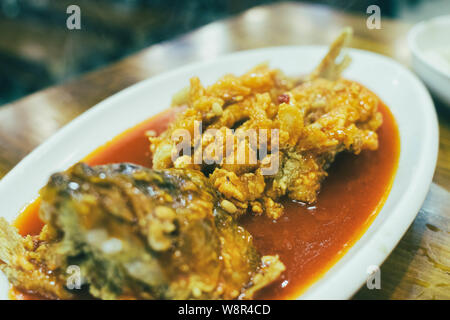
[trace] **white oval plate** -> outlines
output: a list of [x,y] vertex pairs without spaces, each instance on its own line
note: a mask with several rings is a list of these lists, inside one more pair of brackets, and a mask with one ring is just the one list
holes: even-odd
[[[360,82],[376,93],[390,108],[398,123],[401,142],[399,165],[391,192],[381,211],[367,231],[331,269],[299,298],[312,299],[348,299],[366,282],[368,266],[381,264],[396,245],[414,219],[424,200],[432,180],[438,152],[438,123],[432,100],[422,83],[407,69],[390,59],[376,54],[353,49],[348,51],[353,61],[343,76]],[[32,152],[0,181],[0,215],[12,222],[24,206],[36,197],[40,188],[44,186],[52,173],[66,169],[123,131],[169,107],[172,95],[187,85],[190,77],[199,76],[203,83],[210,84],[226,73],[242,74],[257,63],[269,61],[271,66],[279,68],[289,75],[308,74],[327,51],[326,47],[306,46],[269,48],[236,53],[213,60],[194,64],[149,79],[133,86],[107,99],[83,114],[62,129]],[[0,279],[0,298],[6,299],[9,286],[3,274]]]

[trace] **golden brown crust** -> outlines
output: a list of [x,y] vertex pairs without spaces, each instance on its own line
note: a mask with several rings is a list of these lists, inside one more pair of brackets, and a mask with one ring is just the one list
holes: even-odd
[[[375,150],[379,146],[376,131],[383,121],[378,109],[378,98],[360,84],[340,78],[340,73],[349,61],[346,57],[340,64],[336,61],[343,47],[351,36],[351,29],[345,29],[332,45],[329,52],[315,70],[303,81],[294,81],[278,70],[271,69],[265,64],[257,66],[240,77],[227,75],[214,84],[206,88],[202,86],[198,78],[192,78],[189,93],[184,95],[184,100],[177,98],[177,103],[186,104],[187,108],[162,136],[150,138],[154,168],[189,168],[201,171],[208,176],[213,186],[236,207],[235,215],[250,211],[260,215],[263,211],[272,218],[278,218],[282,213],[281,197],[287,196],[291,199],[310,203],[315,202],[322,182],[327,175],[326,171],[339,152],[348,151],[358,155],[362,150]],[[194,147],[199,145],[193,139],[189,147],[195,152],[191,155],[184,155],[173,162],[171,158],[173,148],[180,141],[171,139],[173,133],[180,129],[187,129],[193,138],[195,133],[195,121],[200,121],[203,132],[200,143],[202,148],[198,153]],[[256,149],[267,146],[267,157],[252,162],[252,152],[256,154],[251,135],[252,129],[255,133]],[[278,149],[279,168],[275,173],[267,175],[261,173],[263,169],[275,163]],[[239,151],[245,154],[245,163],[237,163]],[[260,145],[260,137],[267,133],[267,145]],[[222,148],[211,148],[211,154],[202,151],[215,144]],[[230,151],[227,147],[228,135],[234,144]],[[279,138],[272,140],[272,130],[277,130]],[[272,151],[274,142],[279,142],[279,147]],[[208,129],[217,129],[215,134],[208,133]],[[217,160],[212,165],[206,160]]]
[[[66,299],[89,293],[94,297],[104,299],[132,298],[137,299],[236,299],[245,292],[245,298],[250,298],[256,290],[265,286],[277,278],[285,268],[277,256],[260,256],[253,245],[251,235],[226,212],[233,211],[234,204],[226,200],[221,201],[205,177],[198,171],[172,169],[156,171],[129,164],[116,164],[93,167],[82,164],[77,164],[67,171],[53,175],[41,192],[41,216],[46,224],[39,236],[22,238],[6,221],[0,218],[0,268],[16,288],[45,297]],[[65,287],[70,281],[69,268],[77,268],[82,291]]]

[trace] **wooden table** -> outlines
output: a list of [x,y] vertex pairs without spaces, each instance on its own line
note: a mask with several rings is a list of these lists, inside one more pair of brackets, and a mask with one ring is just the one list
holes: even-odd
[[[86,110],[107,97],[139,81],[190,62],[209,59],[230,52],[269,46],[319,44],[329,44],[344,26],[352,26],[356,35],[350,46],[387,55],[406,65],[409,64],[410,55],[406,42],[406,34],[411,26],[398,21],[382,20],[382,30],[369,30],[366,26],[366,16],[345,14],[320,6],[285,3],[277,5],[253,8],[236,17],[210,24],[179,38],[153,46],[105,68],[92,72],[65,84],[47,89],[0,108],[0,178],[4,175],[26,155],[62,126]],[[365,287],[356,294],[357,299],[435,299],[450,298],[450,120],[448,112],[438,106],[440,126],[440,147],[438,164],[431,189],[419,214],[402,240],[381,268],[381,290],[369,290]]]

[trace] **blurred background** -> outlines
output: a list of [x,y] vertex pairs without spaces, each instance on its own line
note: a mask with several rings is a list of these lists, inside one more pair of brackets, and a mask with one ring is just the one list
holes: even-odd
[[[0,0],[0,106],[43,88],[66,81],[84,72],[91,71],[156,43],[167,40],[216,20],[223,19],[252,7],[282,1],[252,0],[101,0]],[[332,7],[346,12],[364,14],[368,5],[377,4],[381,9],[382,16],[414,22],[450,12],[450,0],[310,0],[305,2]],[[81,7],[82,30],[69,31],[66,27],[67,7],[73,3]]]

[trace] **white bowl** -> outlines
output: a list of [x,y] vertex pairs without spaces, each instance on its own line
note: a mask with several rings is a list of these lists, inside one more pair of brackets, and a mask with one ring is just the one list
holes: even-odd
[[[438,149],[438,125],[433,103],[426,88],[411,72],[391,59],[373,53],[357,50],[349,50],[353,62],[343,76],[360,82],[376,93],[390,108],[399,126],[401,148],[397,173],[390,193],[382,209],[368,230],[328,272],[305,292],[300,298],[311,299],[348,299],[366,282],[368,266],[382,264],[414,219],[424,200],[431,182],[435,167]],[[0,181],[0,215],[11,221],[15,219],[22,208],[33,199],[52,173],[66,169],[121,132],[167,108],[174,93],[187,85],[190,77],[197,75],[205,83],[212,83],[222,75],[228,73],[240,74],[256,64],[265,61],[291,75],[308,74],[328,49],[324,47],[306,46],[269,48],[236,53],[213,60],[194,64],[149,79],[133,86],[109,98],[92,108],[63,128],[24,159]],[[0,279],[0,298],[7,298],[8,284],[3,275]]]
[[423,80],[434,95],[450,108],[450,15],[439,17],[419,23],[411,29],[408,35],[408,42],[412,55],[412,65],[414,70]]

